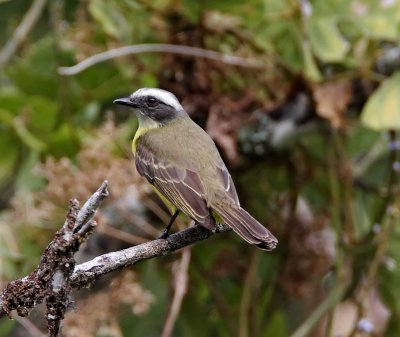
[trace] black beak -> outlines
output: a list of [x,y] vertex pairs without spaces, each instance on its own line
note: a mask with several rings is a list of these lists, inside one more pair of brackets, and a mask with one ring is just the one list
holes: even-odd
[[128,106],[134,108],[138,106],[134,102],[133,103],[129,97],[126,98],[119,98],[114,100],[113,103],[116,104]]

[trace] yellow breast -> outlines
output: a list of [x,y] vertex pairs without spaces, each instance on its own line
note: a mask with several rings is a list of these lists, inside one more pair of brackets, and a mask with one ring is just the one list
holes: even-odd
[[143,134],[149,130],[150,129],[141,128],[139,127],[136,132],[132,142],[132,150],[134,157],[136,154],[136,146],[139,139]]
[[[150,184],[152,188],[160,198],[166,206],[172,215],[173,214],[174,214],[176,210],[176,206],[171,202],[152,185]],[[132,150],[134,157],[136,154],[136,148],[139,138],[152,128],[147,128],[139,127],[136,133],[132,142]]]

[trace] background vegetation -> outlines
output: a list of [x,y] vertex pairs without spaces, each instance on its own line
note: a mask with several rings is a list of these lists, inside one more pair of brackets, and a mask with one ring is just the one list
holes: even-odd
[[[76,293],[75,307],[65,320],[64,336],[293,336],[398,336],[400,332],[400,193],[398,181],[400,141],[396,132],[400,127],[400,2],[393,0],[230,0],[208,1],[184,0],[12,0],[1,0],[0,9],[0,287],[32,270],[53,233],[61,226],[71,197],[84,201],[105,179],[109,179],[111,195],[99,216],[98,233],[78,258],[82,260],[157,237],[168,215],[134,169],[129,145],[138,123],[130,113],[112,105],[111,101],[141,87],[160,87],[175,92],[193,119],[213,137],[234,177],[242,203],[281,240],[277,249],[270,253],[260,252],[231,233],[216,236],[180,253],[145,263],[99,281],[97,288]],[[156,43],[199,47],[242,58],[233,66],[226,57],[218,61],[196,56],[165,53],[140,53],[96,64],[72,76],[59,74],[58,67],[69,66],[97,53],[123,46]],[[32,314],[30,320],[0,321],[0,336],[26,335],[39,336],[40,315]],[[181,218],[180,229],[189,222]]]

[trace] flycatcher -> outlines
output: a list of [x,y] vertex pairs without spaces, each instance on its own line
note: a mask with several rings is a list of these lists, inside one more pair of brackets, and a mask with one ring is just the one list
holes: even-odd
[[139,122],[139,127],[132,142],[132,149],[135,156],[135,163],[137,170],[154,188],[171,212],[172,216],[163,237],[168,236],[168,231],[180,211],[186,214],[197,223],[210,230],[215,230],[215,223],[226,223],[242,238],[249,243],[265,250],[271,250],[275,248],[278,241],[269,231],[240,206],[236,190],[231,177],[213,141],[205,131],[192,121],[175,96],[170,92],[155,88],[142,88],[133,93],[130,97],[117,99],[113,103],[129,106],[134,110]]

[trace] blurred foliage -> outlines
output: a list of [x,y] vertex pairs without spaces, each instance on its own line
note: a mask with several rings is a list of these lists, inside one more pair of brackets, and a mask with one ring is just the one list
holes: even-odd
[[[19,43],[14,33],[32,7],[29,0],[0,1],[0,161],[0,285],[26,274],[35,266],[46,244],[63,222],[70,198],[77,197],[83,202],[104,178],[110,181],[111,196],[99,216],[99,234],[79,257],[80,261],[102,253],[154,238],[169,217],[134,170],[129,147],[137,125],[134,117],[112,105],[112,100],[145,86],[159,86],[175,93],[193,118],[213,137],[233,174],[243,205],[274,232],[281,242],[277,250],[267,254],[254,250],[232,234],[216,236],[192,247],[188,288],[172,336],[384,336],[400,335],[400,216],[399,161],[400,141],[397,134],[400,127],[400,1],[390,0],[229,0],[209,1],[187,0],[49,0],[36,22]],[[160,335],[175,292],[173,282],[180,253],[136,266],[135,273],[120,273],[77,301],[77,310],[66,318],[65,336],[153,336]],[[262,62],[263,69],[234,66],[201,58],[166,54],[139,54],[99,63],[72,77],[58,74],[59,66],[70,66],[94,54],[121,46],[144,43],[164,43],[195,46]],[[3,319],[0,323],[0,336],[16,336],[20,325]],[[12,57],[4,61],[4,51],[8,45],[17,44]]]

